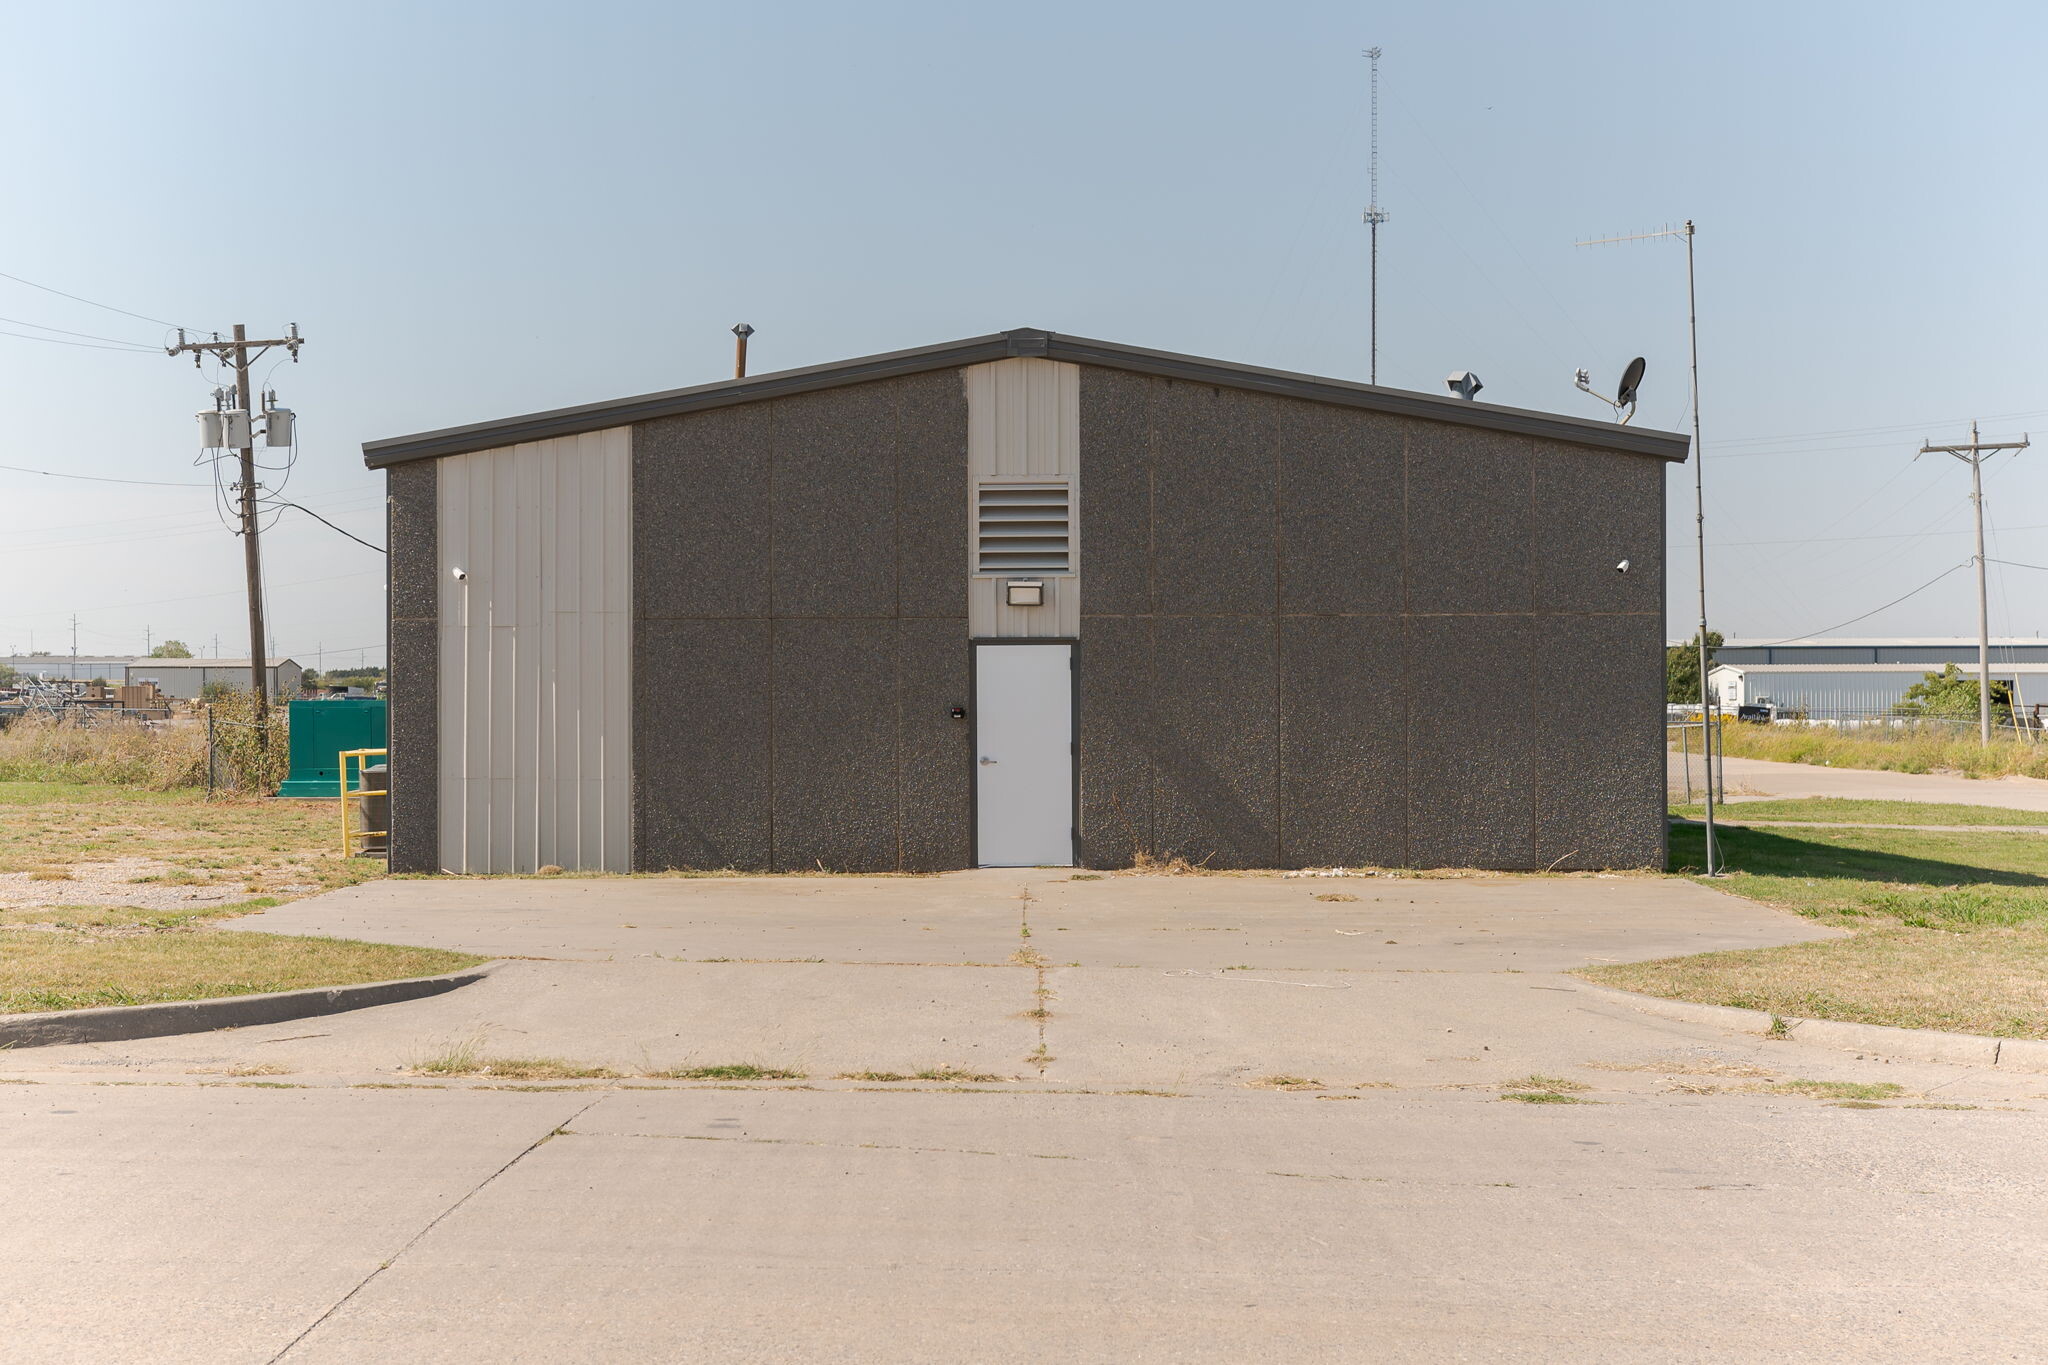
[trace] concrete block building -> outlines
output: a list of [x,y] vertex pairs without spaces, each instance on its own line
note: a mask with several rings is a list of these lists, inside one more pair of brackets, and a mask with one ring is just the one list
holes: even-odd
[[1663,632],[1665,468],[1688,450],[1680,436],[1023,330],[368,444],[364,455],[389,478],[393,868],[499,871],[563,868],[922,871],[989,865],[1126,866],[1142,853],[1226,868],[1321,865],[1577,868],[1657,865],[1664,855]]

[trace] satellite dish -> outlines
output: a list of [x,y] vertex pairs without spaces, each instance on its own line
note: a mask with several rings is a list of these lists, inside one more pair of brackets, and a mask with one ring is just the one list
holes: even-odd
[[1631,361],[1625,369],[1616,398],[1617,403],[1621,405],[1633,405],[1637,398],[1637,391],[1644,376],[1646,365],[1645,359],[1639,356]]

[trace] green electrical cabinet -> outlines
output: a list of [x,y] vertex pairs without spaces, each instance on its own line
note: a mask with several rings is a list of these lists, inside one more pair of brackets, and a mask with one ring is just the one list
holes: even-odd
[[296,700],[289,703],[290,774],[278,791],[280,797],[338,799],[340,777],[338,754],[346,750],[381,749],[387,745],[387,701],[382,698],[335,697],[326,699]]

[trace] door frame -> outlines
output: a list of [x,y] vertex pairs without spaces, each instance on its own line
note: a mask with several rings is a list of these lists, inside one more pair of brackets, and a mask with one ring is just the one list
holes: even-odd
[[985,646],[1065,645],[1069,648],[1070,669],[1071,867],[1081,868],[1080,807],[1081,690],[1080,683],[1081,646],[1078,637],[971,637],[969,643],[968,700],[969,744],[966,759],[969,787],[969,835],[970,867],[980,868],[979,827],[979,648]]

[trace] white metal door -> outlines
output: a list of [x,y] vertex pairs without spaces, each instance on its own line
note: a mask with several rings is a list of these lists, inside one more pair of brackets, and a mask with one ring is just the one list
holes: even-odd
[[1070,644],[1006,644],[976,646],[977,824],[978,862],[984,866],[1072,866],[1074,830],[1073,685]]

